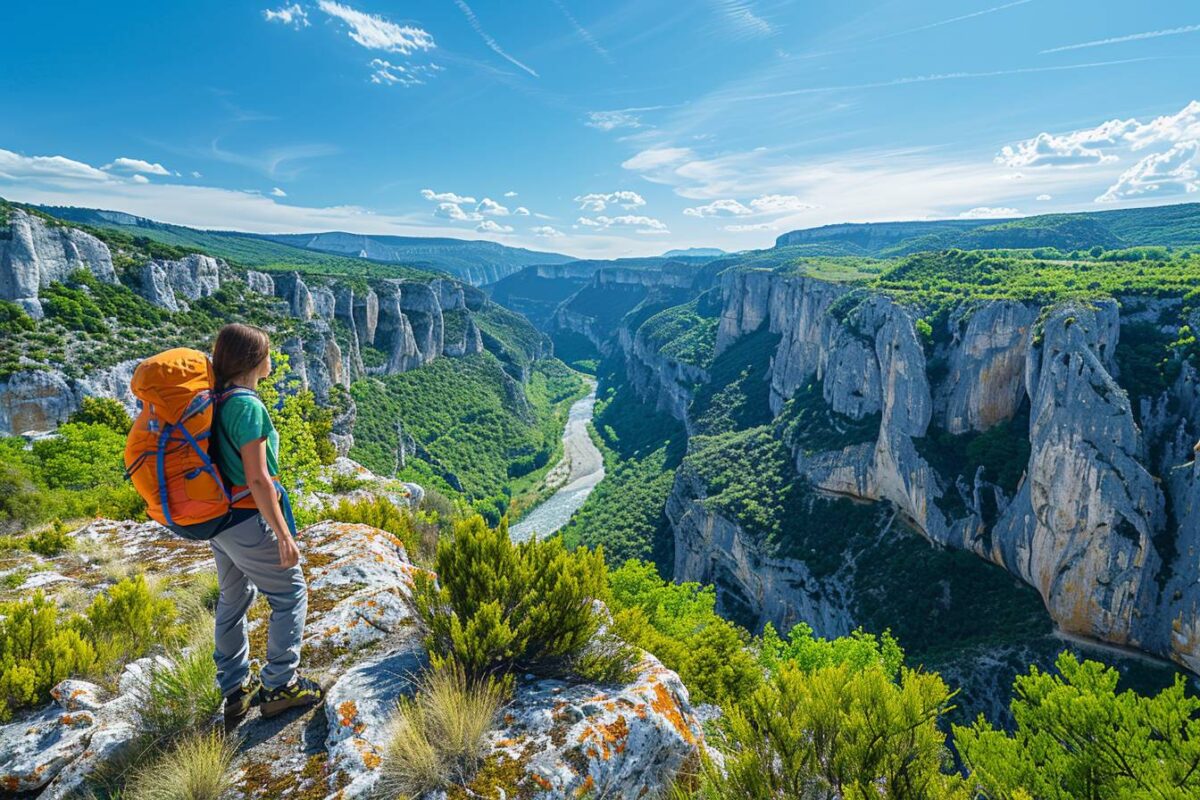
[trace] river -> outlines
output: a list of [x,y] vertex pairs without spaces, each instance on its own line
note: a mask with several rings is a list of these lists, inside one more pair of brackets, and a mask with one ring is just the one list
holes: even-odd
[[575,511],[580,507],[605,474],[602,455],[591,439],[587,427],[593,416],[596,397],[596,383],[592,382],[590,393],[572,405],[563,435],[563,457],[547,476],[547,481],[552,484],[566,472],[565,482],[554,494],[535,507],[510,528],[510,536],[515,541],[523,541],[535,535],[541,538],[553,534],[565,525]]

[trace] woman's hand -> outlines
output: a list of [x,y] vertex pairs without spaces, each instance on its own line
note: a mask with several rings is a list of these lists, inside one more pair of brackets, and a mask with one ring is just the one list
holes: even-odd
[[277,533],[279,556],[282,569],[289,569],[299,564],[300,554],[296,544],[290,533],[285,530],[281,533]]

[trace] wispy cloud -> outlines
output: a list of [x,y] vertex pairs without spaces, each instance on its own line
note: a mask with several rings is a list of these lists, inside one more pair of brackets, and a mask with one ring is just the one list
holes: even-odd
[[744,40],[771,36],[776,32],[774,27],[757,12],[753,0],[709,0],[723,20],[723,33],[732,34],[734,38]]
[[342,21],[350,28],[349,37],[364,48],[408,55],[418,51],[428,51],[436,46],[433,37],[424,29],[409,25],[398,25],[387,20],[380,16],[363,12],[332,0],[319,0],[317,7],[326,14]]
[[1143,158],[1121,175],[1115,183],[1095,200],[1100,203],[1107,203],[1148,194],[1162,196],[1193,194],[1200,191],[1200,141],[1194,140],[1175,144],[1165,152],[1152,154]]
[[607,63],[612,63],[612,59],[609,53],[581,23],[574,16],[561,0],[551,0],[575,30],[579,36],[590,48],[604,59]]
[[940,27],[987,15],[1011,8],[1028,4],[1034,0],[1016,0],[974,12],[960,15],[919,26],[902,30],[875,38],[869,41],[880,41],[896,37]]
[[749,101],[773,99],[810,94],[891,87],[930,82],[979,79],[1016,75],[1091,69],[1156,60],[1160,57],[1145,57],[1111,60],[1065,65],[1016,68],[990,71],[941,73],[900,77],[881,81],[852,84],[831,85],[818,87],[809,87],[763,93],[730,96],[724,99],[731,101]]
[[376,58],[370,62],[372,73],[370,79],[372,83],[382,85],[397,85],[408,87],[426,84],[426,78],[431,77],[444,69],[436,64],[412,64],[406,65],[394,64],[387,60]]
[[506,60],[534,77],[540,77],[537,72],[504,51],[494,38],[484,30],[476,15],[464,0],[455,0],[456,4],[463,13],[471,26],[489,48]]
[[547,226],[536,226],[531,229],[531,232],[536,236],[543,238],[559,238],[565,236],[562,232],[551,226],[545,225]]
[[212,159],[245,167],[260,172],[269,177],[294,178],[302,170],[297,166],[291,166],[307,160],[338,154],[340,149],[332,145],[318,143],[294,145],[272,148],[256,154],[240,153],[222,148],[219,139],[214,139],[204,154]]
[[1200,24],[1161,30],[1138,33],[1098,40],[1061,46],[1040,51],[1041,54],[1047,54],[1122,43],[1191,33],[1200,32]]
[[485,233],[502,234],[512,233],[514,229],[510,226],[498,223],[493,220],[485,220],[476,225],[476,231]]
[[957,215],[959,219],[999,219],[1016,217],[1022,215],[1018,209],[1009,207],[994,207],[978,206],[962,212]]
[[279,22],[285,25],[290,25],[298,29],[310,25],[305,9],[298,2],[275,10],[264,9],[263,14],[266,21],[271,22]]
[[13,181],[32,180],[46,181],[54,184],[86,182],[90,183],[114,180],[105,172],[82,162],[60,156],[25,156],[8,150],[0,149],[0,178]]
[[282,198],[287,197],[287,193],[283,189],[279,187],[274,187],[270,193],[273,197],[277,197]]
[[691,148],[683,147],[664,147],[662,148],[653,148],[641,151],[625,161],[621,165],[624,169],[638,171],[653,170],[671,164],[690,159],[695,155]]

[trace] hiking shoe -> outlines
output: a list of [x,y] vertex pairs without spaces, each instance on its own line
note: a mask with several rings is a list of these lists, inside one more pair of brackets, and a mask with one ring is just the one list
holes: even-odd
[[324,689],[316,682],[302,676],[297,672],[291,683],[286,686],[270,690],[265,687],[259,690],[259,701],[262,706],[262,716],[266,718],[275,716],[291,708],[313,706],[324,701]]
[[259,703],[262,686],[257,677],[251,676],[242,686],[224,697],[224,720],[226,733],[232,731],[244,720],[251,708]]

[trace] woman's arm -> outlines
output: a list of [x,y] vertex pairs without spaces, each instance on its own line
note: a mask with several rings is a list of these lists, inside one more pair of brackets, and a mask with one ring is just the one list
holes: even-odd
[[246,443],[241,447],[242,460],[248,487],[262,516],[277,536],[281,566],[285,569],[295,566],[299,560],[299,552],[280,507],[278,494],[267,468],[266,438],[261,438]]

